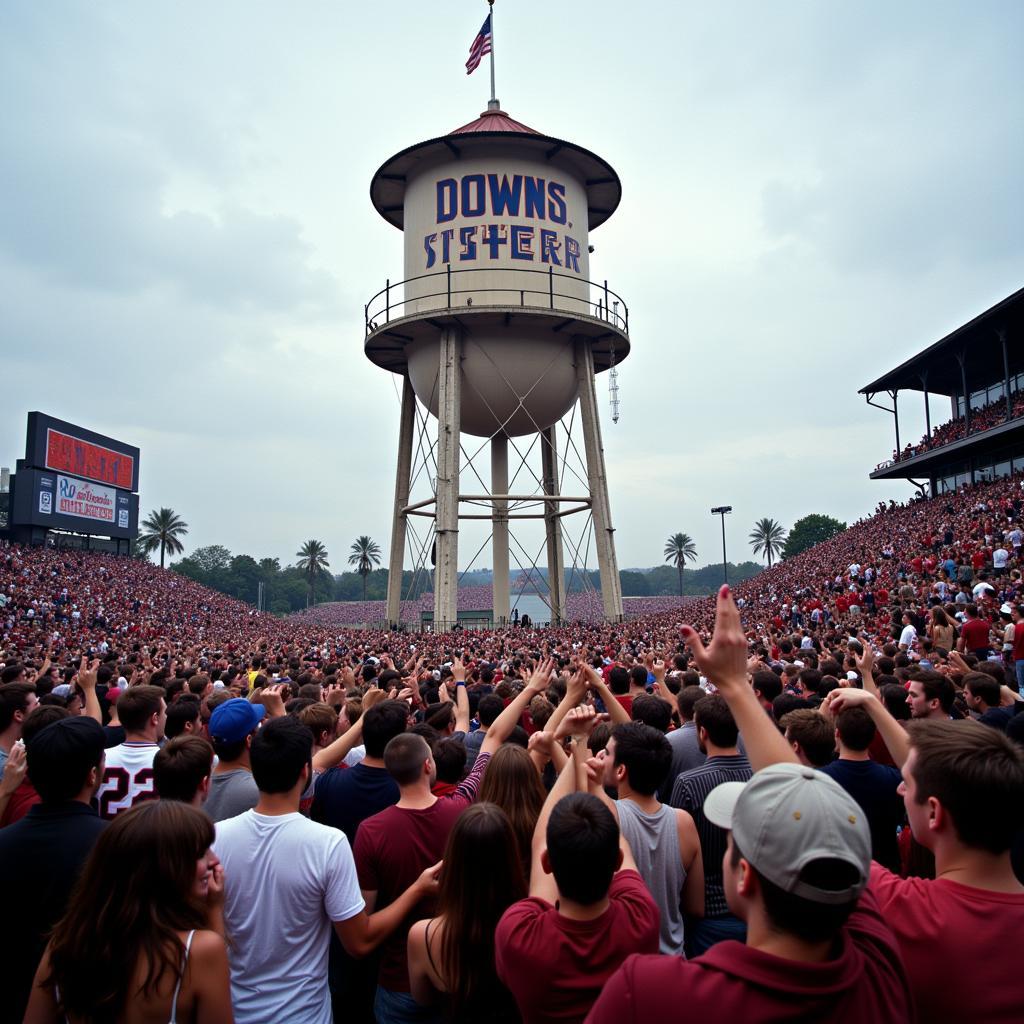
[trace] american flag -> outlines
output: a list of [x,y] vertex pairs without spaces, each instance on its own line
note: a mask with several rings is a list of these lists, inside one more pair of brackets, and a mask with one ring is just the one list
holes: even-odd
[[491,53],[492,44],[491,17],[489,13],[479,32],[471,44],[469,58],[466,63],[467,75],[472,73],[479,66],[484,55]]

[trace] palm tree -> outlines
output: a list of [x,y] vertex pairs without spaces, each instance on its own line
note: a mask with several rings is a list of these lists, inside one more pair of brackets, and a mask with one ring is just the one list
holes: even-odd
[[674,564],[677,568],[679,576],[679,596],[683,596],[683,572],[687,561],[694,561],[698,558],[695,543],[689,535],[684,533],[677,533],[668,537],[664,552],[665,560]]
[[172,509],[163,508],[151,512],[142,524],[142,530],[137,538],[137,544],[142,551],[149,553],[159,548],[160,552],[160,564],[163,569],[165,562],[165,550],[172,555],[182,554],[184,548],[179,539],[188,533],[188,525]]
[[260,560],[258,564],[261,571],[266,574],[272,574],[280,571],[280,560],[276,557],[267,557]]
[[313,589],[316,576],[325,571],[329,568],[328,553],[324,544],[316,539],[305,542],[297,553],[298,561],[297,568],[306,574],[309,591],[307,602],[307,608],[313,601]]
[[777,557],[782,551],[786,538],[786,534],[782,526],[773,519],[765,517],[757,521],[754,528],[749,537],[751,547],[755,554],[765,554],[768,561],[768,568],[772,566],[773,556]]
[[381,552],[377,543],[367,536],[361,534],[351,546],[351,553],[348,559],[349,565],[356,565],[356,571],[362,576],[363,600],[366,601],[366,594],[367,578],[375,565],[379,565],[381,561]]

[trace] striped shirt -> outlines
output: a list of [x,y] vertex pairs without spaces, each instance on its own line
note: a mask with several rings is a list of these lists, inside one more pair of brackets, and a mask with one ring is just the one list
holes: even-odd
[[748,781],[753,775],[749,760],[741,754],[709,757],[703,765],[680,774],[675,780],[670,801],[672,806],[688,811],[694,819],[700,840],[705,882],[705,918],[721,917],[729,913],[723,887],[722,862],[727,846],[727,831],[710,823],[704,815],[703,804],[708,794],[721,783],[732,781]]

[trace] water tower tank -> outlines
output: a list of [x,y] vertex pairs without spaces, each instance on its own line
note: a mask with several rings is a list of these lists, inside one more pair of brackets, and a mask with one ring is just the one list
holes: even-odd
[[530,435],[553,425],[573,406],[579,392],[574,347],[583,338],[591,348],[596,372],[625,357],[629,349],[625,307],[601,282],[590,282],[589,231],[608,218],[620,202],[621,186],[615,171],[602,159],[580,146],[541,134],[494,108],[448,135],[409,147],[385,162],[372,178],[371,199],[382,217],[404,231],[404,281],[391,283],[367,305],[366,355],[381,367],[408,375],[418,398],[434,415],[438,414],[440,329],[455,321],[462,332],[460,407],[461,431],[482,437]]

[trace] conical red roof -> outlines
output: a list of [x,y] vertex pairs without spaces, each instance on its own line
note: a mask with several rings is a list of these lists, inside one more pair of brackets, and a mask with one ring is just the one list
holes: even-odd
[[503,132],[538,135],[541,133],[513,119],[506,112],[499,110],[486,110],[475,120],[452,131],[450,135],[484,132]]

